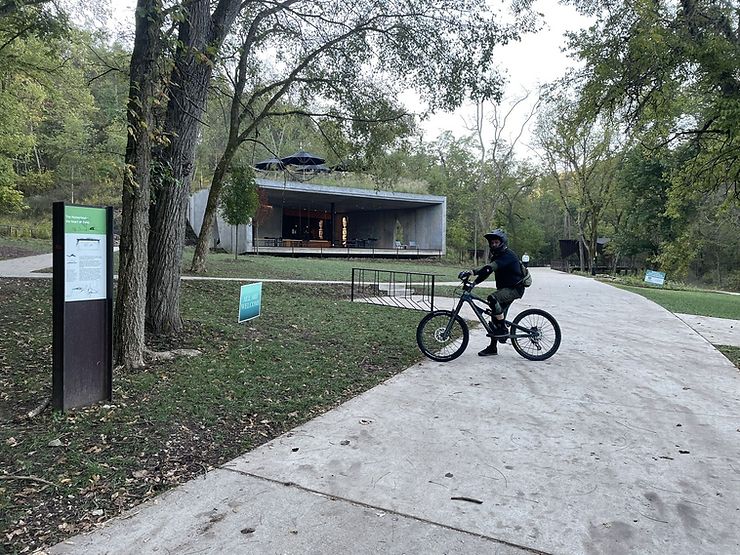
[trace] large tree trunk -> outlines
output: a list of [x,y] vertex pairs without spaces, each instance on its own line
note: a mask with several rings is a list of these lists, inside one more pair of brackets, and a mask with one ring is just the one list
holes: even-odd
[[146,320],[149,330],[156,334],[181,331],[182,323],[179,307],[180,286],[187,206],[193,174],[195,151],[209,83],[212,73],[214,53],[218,51],[237,14],[240,3],[236,0],[221,0],[211,18],[209,0],[196,0],[189,4],[188,18],[179,24],[178,46],[170,79],[170,93],[164,130],[170,145],[159,148],[155,155],[160,173],[155,192],[155,202],[150,215],[151,229],[149,245],[149,265]]
[[119,251],[120,260],[114,319],[114,359],[117,366],[136,368],[143,366],[143,354],[145,346],[145,317],[149,223],[148,216],[150,200],[151,134],[154,127],[152,104],[159,78],[157,74],[156,62],[161,52],[158,36],[161,10],[157,0],[139,0],[136,12],[136,33],[130,68],[130,88],[128,106],[128,139],[125,160],[124,184],[122,202],[121,241]]

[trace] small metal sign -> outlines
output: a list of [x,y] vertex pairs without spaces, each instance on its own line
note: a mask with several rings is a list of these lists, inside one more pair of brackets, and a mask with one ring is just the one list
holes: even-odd
[[253,319],[261,315],[261,306],[262,283],[257,283],[241,286],[240,294],[239,313],[239,323]]
[[648,270],[647,269],[646,274],[644,281],[648,283],[659,285],[664,285],[666,274],[664,273]]

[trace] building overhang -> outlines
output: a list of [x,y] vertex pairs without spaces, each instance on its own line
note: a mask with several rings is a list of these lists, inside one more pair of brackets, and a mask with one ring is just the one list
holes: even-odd
[[306,209],[330,212],[333,204],[335,213],[349,213],[363,211],[382,211],[416,209],[437,206],[446,204],[446,197],[338,187],[292,182],[286,182],[261,179],[256,179],[257,184],[265,191],[270,205],[291,209]]

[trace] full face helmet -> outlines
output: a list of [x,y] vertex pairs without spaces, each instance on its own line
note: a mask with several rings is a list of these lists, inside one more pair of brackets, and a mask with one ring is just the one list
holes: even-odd
[[[484,236],[489,243],[489,247],[491,254],[494,258],[500,255],[507,249],[508,245],[508,239],[506,233],[501,229],[497,229],[493,231],[485,234]],[[502,243],[497,247],[490,247],[490,241],[495,238],[499,239]]]

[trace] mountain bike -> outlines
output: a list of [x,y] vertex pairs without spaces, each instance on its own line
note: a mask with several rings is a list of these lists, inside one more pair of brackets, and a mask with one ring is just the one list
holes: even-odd
[[[455,310],[435,310],[426,315],[419,323],[416,336],[418,345],[423,353],[432,360],[444,362],[456,359],[466,350],[469,340],[469,331],[468,324],[460,315],[463,305],[467,303],[472,309],[486,330],[488,336],[493,338],[493,329],[488,320],[492,312],[487,302],[472,293],[475,286],[467,277],[462,280],[462,291]],[[510,331],[509,335],[496,338],[501,342],[509,340],[516,351],[527,360],[540,361],[548,359],[558,350],[561,340],[561,330],[555,318],[544,310],[536,309],[526,309],[518,314],[512,321],[504,320]]]

